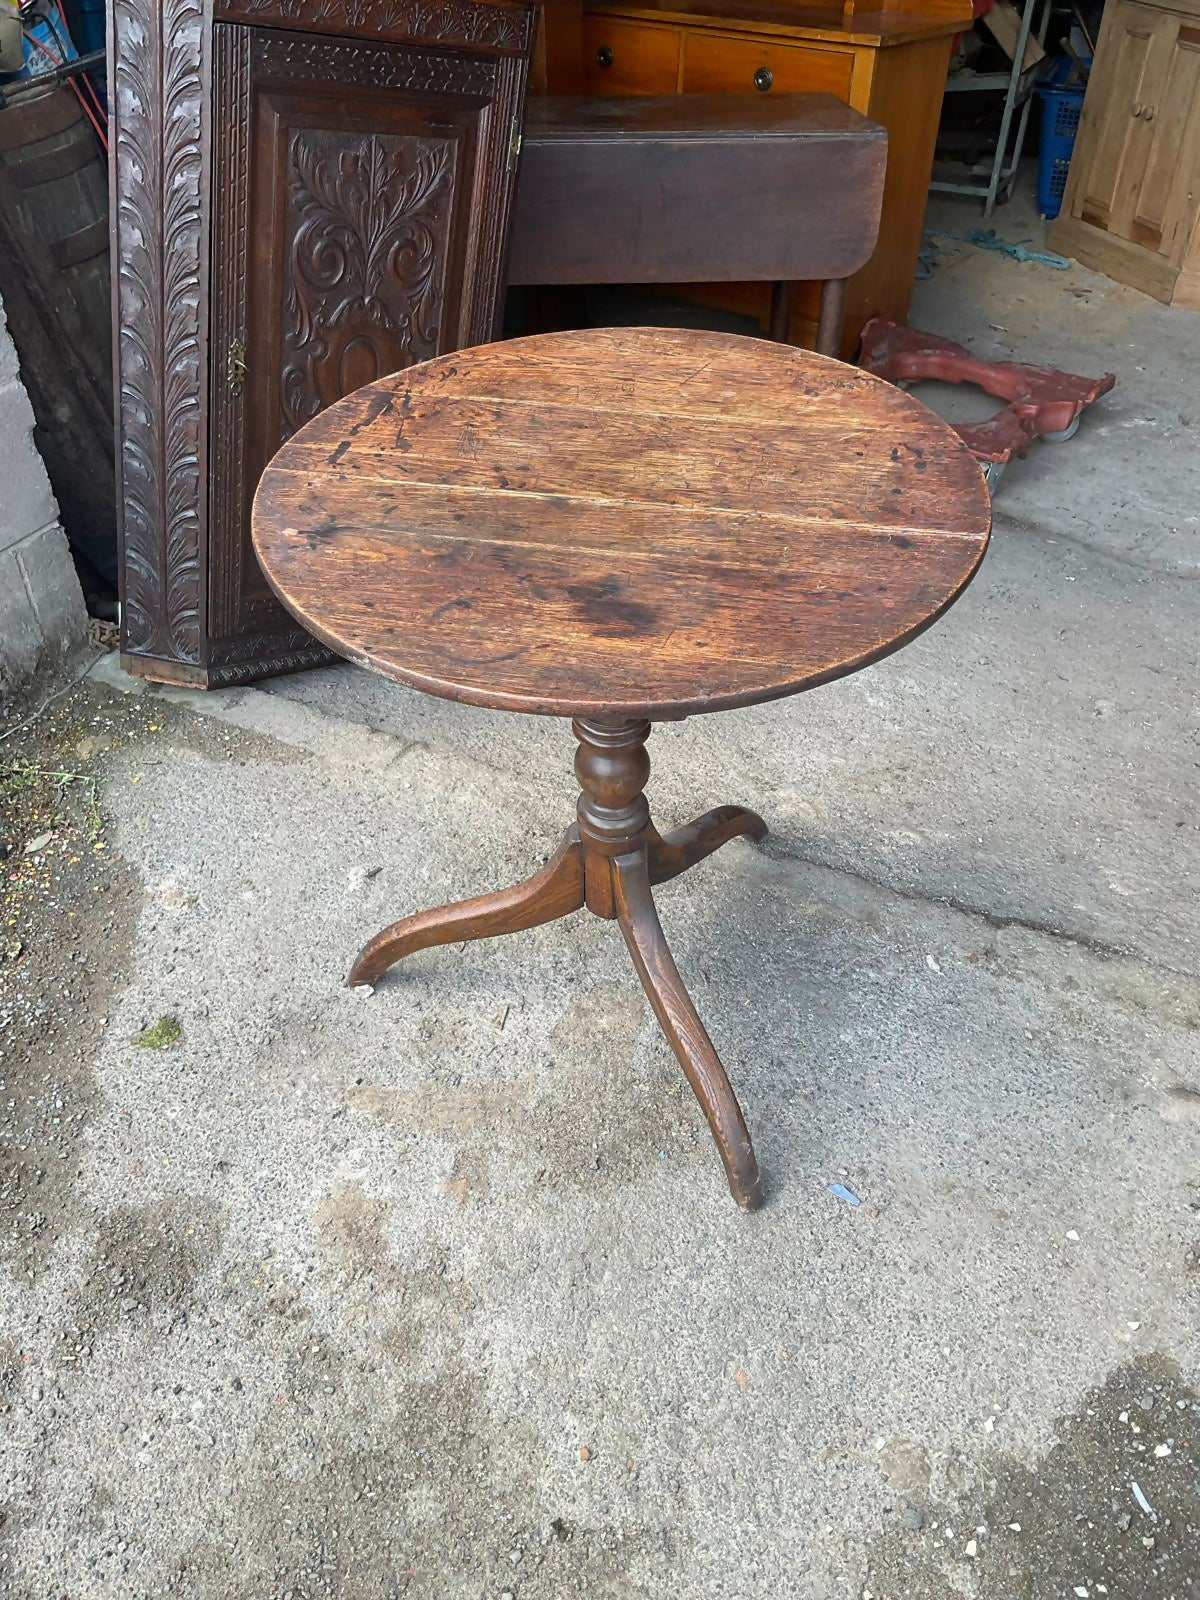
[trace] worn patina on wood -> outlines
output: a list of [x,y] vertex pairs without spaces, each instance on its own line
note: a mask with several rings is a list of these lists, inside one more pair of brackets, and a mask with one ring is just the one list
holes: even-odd
[[650,892],[734,837],[766,832],[755,813],[724,806],[664,839],[653,826],[645,796],[650,722],[769,700],[827,682],[884,657],[927,628],[959,595],[983,559],[991,507],[976,463],[951,429],[917,400],[869,375],[805,351],[724,335],[622,328],[515,341],[442,356],[360,390],[300,429],[269,466],[254,501],[254,545],[276,595],[320,639],[350,658],[428,692],[473,704],[574,718],[579,815],[552,861],[524,885],[400,921],[371,940],[353,966],[350,982],[375,982],[397,959],[426,946],[529,928],[583,907],[619,922],[651,1004],[707,1115],[735,1198],[746,1208],[761,1202],[761,1182],[745,1123],[724,1071],[672,961]]
[[787,339],[792,279],[821,281],[817,350],[840,355],[845,280],[868,262],[878,237],[887,153],[886,132],[830,95],[689,94],[647,97],[536,97],[528,104],[507,271],[509,285],[657,284],[727,280],[772,281],[775,286],[770,337]]

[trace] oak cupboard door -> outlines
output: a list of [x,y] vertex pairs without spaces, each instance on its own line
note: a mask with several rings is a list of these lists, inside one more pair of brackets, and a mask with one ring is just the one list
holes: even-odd
[[211,403],[215,447],[210,472],[209,632],[214,642],[256,636],[265,653],[274,648],[270,634],[294,634],[294,624],[274,599],[251,549],[249,512],[255,486],[269,459],[294,431],[335,400],[376,378],[445,351],[488,340],[495,330],[497,242],[472,236],[481,146],[513,130],[494,128],[493,65],[415,48],[219,24],[214,39],[217,68],[214,247],[216,278]]

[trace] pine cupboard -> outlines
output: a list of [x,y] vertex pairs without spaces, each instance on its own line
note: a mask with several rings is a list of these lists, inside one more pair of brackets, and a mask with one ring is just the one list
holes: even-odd
[[1168,303],[1200,310],[1200,0],[1182,0],[1165,7],[1136,0],[1108,0],[1060,216],[1049,233],[1051,247],[1092,268]]

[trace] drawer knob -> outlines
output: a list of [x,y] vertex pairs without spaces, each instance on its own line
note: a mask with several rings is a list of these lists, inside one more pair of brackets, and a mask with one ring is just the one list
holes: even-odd
[[599,67],[603,69],[607,69],[611,67],[613,63],[613,53],[610,47],[603,45],[597,49],[596,56],[596,60]]
[[763,93],[771,89],[773,81],[773,74],[770,68],[764,66],[757,69],[753,76],[753,82],[756,89]]

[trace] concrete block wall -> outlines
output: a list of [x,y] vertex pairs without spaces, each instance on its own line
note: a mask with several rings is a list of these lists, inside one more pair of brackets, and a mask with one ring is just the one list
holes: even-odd
[[16,353],[0,307],[0,694],[10,693],[40,669],[66,657],[82,639],[87,621],[82,594],[45,468],[32,439],[34,415],[20,375]]

